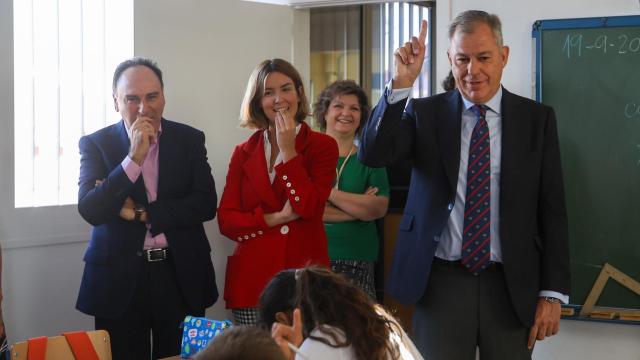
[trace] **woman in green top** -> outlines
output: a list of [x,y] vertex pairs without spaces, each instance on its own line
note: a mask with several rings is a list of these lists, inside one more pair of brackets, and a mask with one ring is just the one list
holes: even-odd
[[366,94],[353,80],[335,81],[323,90],[314,106],[314,116],[321,129],[336,140],[339,148],[339,158],[336,171],[337,179],[326,206],[323,219],[328,240],[330,263],[333,271],[344,274],[375,299],[374,265],[378,256],[379,242],[375,220],[384,216],[388,208],[389,185],[385,168],[370,168],[358,161],[355,140],[368,116],[370,108]]

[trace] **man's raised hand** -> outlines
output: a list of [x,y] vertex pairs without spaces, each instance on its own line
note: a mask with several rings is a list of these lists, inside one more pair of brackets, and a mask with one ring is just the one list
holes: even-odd
[[394,52],[394,56],[395,68],[392,85],[393,89],[406,88],[411,88],[419,75],[422,67],[426,52],[427,21],[422,19],[419,37],[414,36],[401,47]]
[[145,159],[151,145],[156,142],[157,132],[150,118],[142,116],[139,116],[136,121],[135,120],[131,126],[131,146],[129,155],[133,161],[135,161],[138,165],[142,165],[142,163]]

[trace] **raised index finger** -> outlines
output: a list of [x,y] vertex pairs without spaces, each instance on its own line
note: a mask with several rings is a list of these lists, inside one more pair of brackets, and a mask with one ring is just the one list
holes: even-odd
[[419,38],[418,38],[421,45],[424,45],[426,41],[427,29],[427,21],[423,19],[421,22],[421,26],[420,31]]
[[302,334],[302,323],[300,310],[301,309],[297,308],[293,310],[293,322],[292,326],[295,333],[298,334]]

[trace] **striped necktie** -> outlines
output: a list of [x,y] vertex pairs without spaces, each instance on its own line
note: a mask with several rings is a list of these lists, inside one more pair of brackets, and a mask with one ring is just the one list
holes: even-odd
[[469,151],[463,231],[462,254],[462,263],[468,271],[476,275],[483,271],[490,263],[490,241],[491,237],[490,228],[490,142],[489,129],[485,117],[488,107],[484,105],[474,105],[471,109],[477,117],[477,121],[471,136]]

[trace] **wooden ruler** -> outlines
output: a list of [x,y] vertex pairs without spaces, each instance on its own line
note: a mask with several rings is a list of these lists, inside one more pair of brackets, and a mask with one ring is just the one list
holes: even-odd
[[[605,263],[590,292],[583,305],[579,315],[582,316],[590,316],[595,315],[595,317],[604,318],[613,318],[616,313],[610,313],[604,314],[602,309],[594,310],[595,306],[608,280],[611,278],[615,280],[625,287],[637,294],[640,295],[640,283],[634,279],[607,263]],[[640,320],[640,311],[623,311],[620,315],[622,318],[624,312],[625,317],[628,317],[627,320]]]

